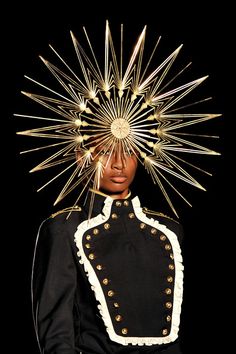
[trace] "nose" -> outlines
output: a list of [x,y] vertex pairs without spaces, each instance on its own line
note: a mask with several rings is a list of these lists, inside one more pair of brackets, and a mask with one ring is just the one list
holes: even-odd
[[122,170],[125,166],[124,156],[123,155],[119,149],[113,153],[112,156],[111,167],[116,170]]

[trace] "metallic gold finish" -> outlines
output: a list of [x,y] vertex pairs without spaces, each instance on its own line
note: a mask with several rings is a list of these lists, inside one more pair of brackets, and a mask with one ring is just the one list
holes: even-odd
[[104,285],[108,285],[109,281],[107,278],[104,278],[102,281],[102,282]]
[[109,290],[108,293],[107,293],[109,297],[113,297],[115,293],[114,292],[113,290]]
[[172,276],[168,276],[167,278],[167,282],[172,283],[174,279]]
[[105,223],[104,226],[105,231],[106,230],[110,229],[110,224],[109,223]]
[[167,329],[163,329],[162,332],[162,333],[165,337],[168,333],[168,330]]
[[172,303],[170,302],[166,302],[166,305],[165,303],[166,308],[170,309],[171,307],[172,309]]
[[173,292],[172,291],[170,288],[166,288],[165,290],[165,294],[168,295],[169,295]]
[[161,242],[162,241],[165,241],[167,237],[166,236],[162,234],[160,237]]
[[122,321],[122,319],[123,319],[121,315],[119,315],[119,314],[115,316],[115,320],[118,322]]
[[[186,96],[206,80],[207,76],[174,85],[174,81],[188,68],[190,64],[175,70],[175,77],[170,77],[169,73],[183,45],[171,51],[162,63],[156,55],[161,36],[154,45],[149,58],[144,55],[146,25],[137,39],[130,57],[126,63],[123,57],[123,24],[121,29],[120,55],[114,45],[108,21],[106,21],[105,32],[105,56],[102,65],[98,61],[88,34],[84,27],[85,43],[81,46],[82,38],[76,39],[74,34],[70,32],[77,62],[73,68],[50,44],[50,48],[60,65],[57,66],[40,56],[40,59],[58,84],[54,89],[26,75],[25,78],[39,89],[34,93],[21,91],[25,96],[49,110],[49,115],[15,114],[15,116],[40,121],[44,124],[18,132],[18,135],[43,138],[47,141],[45,145],[32,148],[21,153],[25,153],[47,149],[52,151],[45,159],[32,168],[30,173],[59,165],[62,169],[37,190],[43,189],[63,175],[69,174],[54,203],[58,203],[80,184],[81,190],[76,200],[75,205],[90,183],[99,191],[100,181],[110,155],[120,146],[122,155],[134,154],[153,179],[154,184],[158,185],[171,209],[178,216],[169,195],[169,189],[175,192],[190,206],[190,203],[170,180],[173,176],[177,180],[205,191],[205,188],[187,171],[195,169],[209,175],[210,173],[191,163],[191,156],[220,155],[219,153],[197,143],[195,138],[206,139],[219,137],[208,133],[202,134],[190,129],[221,116],[220,114],[202,113],[193,113],[188,107],[205,102],[210,98],[203,98],[191,103],[179,104]],[[98,157],[96,149],[102,146],[107,157]],[[76,162],[75,151],[79,151]]]
[[122,328],[121,333],[125,335],[128,334],[128,329],[126,328]]
[[157,229],[153,228],[152,228],[150,232],[151,232],[152,235],[156,235],[157,233]]
[[140,223],[140,229],[145,229],[146,228],[146,224],[144,223]]

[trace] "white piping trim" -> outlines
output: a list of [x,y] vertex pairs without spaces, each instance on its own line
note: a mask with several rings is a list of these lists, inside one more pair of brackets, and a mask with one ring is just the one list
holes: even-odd
[[174,232],[170,231],[166,226],[161,224],[156,220],[148,218],[142,211],[138,197],[135,197],[132,201],[133,206],[136,217],[141,221],[164,232],[169,239],[173,250],[175,265],[175,271],[174,298],[172,320],[171,330],[169,335],[164,337],[124,337],[116,334],[113,325],[101,285],[91,264],[84,251],[82,242],[84,233],[89,229],[96,227],[104,223],[110,218],[111,208],[114,200],[110,197],[107,197],[104,202],[103,214],[100,214],[90,220],[86,220],[79,224],[75,233],[75,242],[78,249],[77,254],[80,258],[79,262],[83,265],[92,289],[94,291],[96,300],[99,302],[98,308],[106,327],[109,336],[112,341],[125,345],[131,344],[134,345],[146,345],[148,346],[158,344],[158,345],[170,343],[177,339],[179,327],[183,290],[183,269],[181,252],[177,237]]

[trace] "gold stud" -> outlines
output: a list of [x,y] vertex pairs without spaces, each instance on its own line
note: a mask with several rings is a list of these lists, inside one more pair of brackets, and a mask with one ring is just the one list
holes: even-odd
[[89,259],[94,260],[95,259],[95,255],[92,253],[89,254]]
[[169,322],[171,321],[171,316],[169,315],[166,316],[166,321]]
[[87,240],[91,240],[91,235],[87,235],[86,238]]
[[115,302],[114,301],[113,305],[115,308],[119,308],[119,303]]
[[172,283],[173,281],[173,277],[172,276],[168,276],[167,278],[167,282]]
[[96,269],[98,270],[102,270],[103,268],[101,264],[97,264],[99,265],[96,265]]
[[173,261],[174,257],[173,253],[170,253],[170,257]]
[[165,337],[168,333],[168,330],[166,328],[162,330],[162,333]]
[[157,233],[157,229],[156,228],[152,228],[151,230],[151,234],[154,235],[158,234]]
[[114,292],[113,290],[109,290],[107,294],[109,297],[113,297],[115,293]]
[[118,208],[119,207],[122,205],[121,201],[116,201],[115,204]]
[[98,235],[99,231],[96,227],[93,231],[93,233],[94,235]]
[[104,226],[105,231],[106,230],[110,229],[110,224],[109,223],[105,223]]
[[171,245],[170,244],[166,244],[165,247],[166,250],[171,250]]
[[129,206],[129,202],[130,201],[126,200],[123,202],[124,206]]
[[122,316],[119,314],[115,316],[115,320],[118,322],[122,321]]
[[144,223],[140,223],[140,229],[145,229],[146,228],[146,224]]
[[166,237],[163,233],[160,237],[161,242],[162,241],[165,241],[166,239]]
[[91,248],[91,245],[88,243],[86,243],[85,246],[88,250],[89,249]]
[[118,217],[119,216],[115,213],[112,213],[111,218],[113,219],[117,219]]
[[129,213],[128,216],[131,220],[132,219],[135,217],[135,214],[133,213]]
[[166,308],[171,309],[172,307],[172,303],[170,302],[166,302],[166,305],[165,303]]
[[168,268],[171,270],[174,270],[174,264],[169,264]]
[[109,280],[106,278],[105,277],[102,281],[103,284],[106,285],[108,284]]
[[121,333],[125,335],[128,333],[128,329],[126,328],[122,328]]
[[165,294],[169,295],[173,292],[172,291],[170,288],[166,288],[164,292],[165,292]]

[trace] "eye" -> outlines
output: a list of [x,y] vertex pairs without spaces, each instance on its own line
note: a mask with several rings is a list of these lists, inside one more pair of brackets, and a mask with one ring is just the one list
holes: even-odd
[[131,149],[126,149],[125,151],[125,155],[130,156],[134,155],[134,151]]
[[103,156],[105,155],[108,156],[111,154],[110,150],[100,150],[99,152],[98,150],[98,155]]

